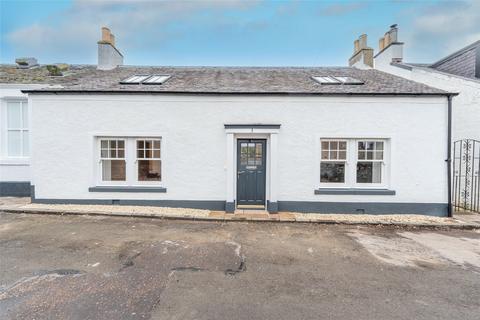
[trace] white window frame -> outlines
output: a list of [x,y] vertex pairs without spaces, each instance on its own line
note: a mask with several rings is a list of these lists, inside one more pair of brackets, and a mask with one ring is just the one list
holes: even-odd
[[[151,185],[158,186],[162,183],[163,179],[163,168],[162,153],[163,155],[162,148],[162,141],[161,137],[153,138],[149,137],[147,138],[136,138],[134,143],[135,149],[134,155],[135,157],[135,183],[138,185]],[[160,162],[160,181],[140,181],[138,178],[138,167],[139,163],[137,162],[140,160],[159,160]],[[159,140],[160,142],[160,157],[158,158],[138,158],[137,153],[137,142],[140,141],[144,141],[146,140]]]
[[[353,166],[354,168],[353,184],[355,188],[383,188],[387,186],[386,182],[388,177],[387,173],[386,150],[387,141],[383,139],[372,139],[366,138],[364,139],[356,139],[351,141],[354,141],[355,157],[355,161]],[[381,163],[381,183],[359,183],[356,181],[357,175],[357,162],[374,162]],[[358,144],[360,142],[383,142],[383,160],[369,159],[358,159],[358,151],[359,153]]]
[[[164,185],[164,139],[160,136],[130,136],[120,135],[116,136],[110,135],[95,135],[95,162],[96,160],[95,180],[97,186],[113,186],[126,187],[124,186],[133,187],[140,186],[163,187]],[[124,181],[102,181],[101,144],[101,140],[124,140],[125,150],[126,180]],[[138,173],[137,152],[136,145],[138,140],[160,140],[161,181],[138,181]],[[112,160],[117,160],[114,157]]]
[[[320,138],[319,147],[319,161],[317,162],[318,172],[316,176],[317,185],[321,188],[334,188],[357,189],[388,189],[390,186],[390,169],[391,165],[390,160],[390,138],[352,138],[330,137],[328,138]],[[336,183],[320,182],[321,169],[320,166],[322,161],[340,162],[337,160],[322,160],[322,141],[347,141],[347,159],[345,162],[345,183]],[[382,162],[382,170],[381,183],[356,183],[357,169],[357,162]],[[362,141],[383,142],[383,160],[368,160],[358,159],[358,142]]]
[[[349,147],[349,143],[348,139],[337,138],[331,138],[327,139],[321,139],[320,144],[320,155],[319,172],[320,174],[319,179],[321,179],[321,162],[341,163],[345,163],[344,175],[344,183],[328,182],[320,182],[321,186],[330,187],[328,188],[346,187],[348,184],[347,177],[348,179],[349,161],[350,152]],[[323,151],[322,142],[346,142],[347,146],[345,152],[346,150],[346,159],[342,160],[338,159],[322,159],[322,155]],[[330,149],[329,150],[330,153]]]
[[[127,146],[127,139],[123,137],[98,137],[96,147],[96,152],[98,159],[97,182],[98,185],[113,186],[126,186],[128,181],[128,169]],[[125,168],[126,172],[125,173],[126,177],[125,181],[104,181],[102,177],[103,173],[102,160],[125,160]],[[120,141],[124,141],[124,158],[111,158],[109,153],[107,158],[101,156],[101,140],[106,140],[108,141],[113,140]],[[110,148],[107,149],[110,150]]]
[[[10,159],[27,160],[30,158],[31,149],[30,144],[30,127],[29,129],[30,116],[28,100],[21,98],[6,98],[2,99],[3,109],[3,115],[4,119],[3,124],[3,134],[2,143],[4,146],[1,151],[3,155],[2,158],[6,159]],[[10,127],[8,120],[8,103],[20,103],[21,127],[17,128]],[[8,141],[10,132],[20,132],[20,155],[12,155],[9,151],[9,145]],[[27,153],[24,152],[24,145],[25,141],[24,136],[25,132],[28,136],[28,146]],[[24,111],[26,110],[27,123],[24,123]]]

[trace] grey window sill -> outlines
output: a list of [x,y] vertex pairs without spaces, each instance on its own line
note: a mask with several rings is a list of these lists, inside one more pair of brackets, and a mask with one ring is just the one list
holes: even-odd
[[396,191],[395,190],[383,189],[359,189],[353,188],[349,189],[339,188],[320,188],[314,190],[314,194],[319,195],[375,195],[395,195]]
[[96,187],[91,187],[89,188],[89,192],[121,192],[142,193],[166,193],[167,189],[163,187],[141,187],[137,186],[133,187],[125,186],[98,186]]

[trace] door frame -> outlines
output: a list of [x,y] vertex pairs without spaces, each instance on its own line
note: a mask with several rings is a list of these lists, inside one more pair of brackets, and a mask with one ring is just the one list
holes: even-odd
[[266,207],[265,211],[272,213],[278,212],[278,157],[280,125],[270,125],[256,124],[248,125],[242,124],[240,125],[225,125],[226,157],[226,163],[225,167],[226,177],[225,211],[228,213],[234,213],[236,208],[236,196],[237,192],[236,188],[237,166],[237,149],[236,147],[238,139],[266,139]]
[[235,156],[236,160],[235,173],[236,177],[235,182],[235,197],[236,209],[240,205],[249,205],[247,204],[239,204],[239,197],[238,190],[239,178],[238,174],[240,163],[240,144],[245,141],[246,142],[262,142],[263,146],[262,159],[264,170],[265,171],[262,182],[264,187],[263,190],[264,190],[263,195],[264,199],[263,204],[264,208],[260,208],[260,210],[266,210],[267,206],[267,185],[268,163],[267,152],[268,138],[260,138],[250,137],[248,138],[239,138],[235,139],[236,145],[236,152]]

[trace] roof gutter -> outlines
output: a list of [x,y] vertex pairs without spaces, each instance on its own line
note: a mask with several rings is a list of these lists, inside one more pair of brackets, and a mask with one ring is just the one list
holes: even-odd
[[299,92],[258,92],[254,91],[242,92],[224,92],[194,91],[157,91],[147,90],[143,91],[133,90],[63,90],[47,89],[43,90],[27,89],[21,91],[27,94],[88,94],[163,94],[197,95],[264,95],[307,96],[454,96],[459,94],[457,93],[448,92],[428,93],[417,93],[399,92],[395,93],[369,92]]

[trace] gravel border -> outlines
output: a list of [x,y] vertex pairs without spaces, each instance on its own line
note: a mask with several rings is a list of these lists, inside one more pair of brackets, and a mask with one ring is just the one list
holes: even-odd
[[400,215],[363,215],[307,213],[289,212],[272,215],[266,214],[264,218],[257,215],[250,217],[246,214],[236,215],[197,209],[138,206],[85,205],[58,205],[36,204],[26,204],[11,206],[0,206],[0,211],[11,213],[64,215],[79,215],[133,217],[178,220],[193,220],[231,222],[264,222],[297,223],[339,224],[348,225],[375,225],[409,227],[461,229],[480,229],[480,224],[467,222],[452,218],[446,218],[408,214]]

